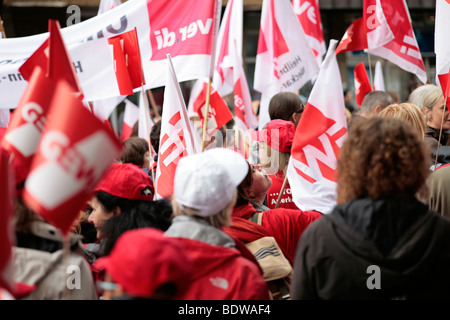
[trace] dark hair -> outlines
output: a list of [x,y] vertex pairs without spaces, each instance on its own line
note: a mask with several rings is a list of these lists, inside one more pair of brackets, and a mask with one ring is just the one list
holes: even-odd
[[123,213],[123,211],[127,211],[129,210],[138,204],[141,200],[128,199],[112,195],[103,191],[98,191],[95,195],[100,203],[106,211],[113,211],[114,207],[119,207]]
[[281,119],[287,121],[292,121],[292,115],[295,113],[301,113],[304,108],[303,103],[300,97],[296,93],[290,92],[280,92],[272,97],[269,103],[269,113],[271,120],[277,119]]
[[253,182],[253,169],[251,165],[247,162],[249,169],[246,176],[240,184],[237,189],[237,198],[235,206],[236,207],[247,204],[251,201],[250,200],[248,194],[248,189],[252,186]]
[[123,142],[123,149],[121,157],[121,161],[124,163],[132,163],[140,167],[144,166],[144,154],[149,151],[149,147],[148,143],[145,139],[135,136],[136,137],[131,137]]
[[106,221],[106,222],[102,230],[105,236],[102,242],[102,255],[108,255],[111,251],[120,235],[129,230],[141,228],[150,227],[165,231],[168,229],[171,224],[172,212],[172,206],[166,199],[160,199],[162,200],[150,201],[142,201],[138,203],[133,207],[128,210],[124,210],[120,215],[117,215]]
[[160,137],[161,125],[161,120],[158,120],[153,126],[150,133],[150,141],[154,150],[156,154],[158,154],[159,148]]

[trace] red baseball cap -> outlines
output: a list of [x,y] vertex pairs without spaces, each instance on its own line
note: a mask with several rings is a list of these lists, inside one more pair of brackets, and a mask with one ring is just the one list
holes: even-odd
[[254,131],[253,139],[257,141],[262,141],[266,143],[272,148],[280,152],[290,152],[292,145],[295,133],[295,128],[294,124],[290,121],[283,120],[279,119],[274,119],[267,124],[266,128],[261,131]]
[[182,244],[175,238],[165,236],[162,231],[154,228],[140,228],[124,232],[118,239],[111,252],[108,256],[101,257],[95,261],[94,265],[99,268],[107,271],[115,283],[120,284],[126,293],[138,297],[144,297],[151,298],[159,287],[164,284],[169,283],[173,284],[177,290],[176,295],[180,294],[186,289],[188,284],[191,282],[190,275],[192,271],[192,263],[186,255]]
[[119,163],[112,163],[100,182],[93,191],[95,192],[102,191],[118,197],[135,200],[146,200],[150,201],[153,200],[154,190],[153,183],[149,175],[136,165],[129,163],[117,164]]

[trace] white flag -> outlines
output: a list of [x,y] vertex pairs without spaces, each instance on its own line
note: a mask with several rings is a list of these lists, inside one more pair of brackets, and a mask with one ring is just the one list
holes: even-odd
[[146,91],[145,90],[140,92],[139,97],[139,113],[138,136],[148,141],[149,141],[150,138],[149,138],[151,130],[154,124],[150,116],[150,110],[149,103]]
[[380,61],[377,61],[376,63],[374,75],[374,90],[381,91],[386,91],[385,88],[384,78],[383,73],[382,66]]
[[291,187],[293,202],[302,210],[315,210],[325,214],[329,214],[336,204],[336,179],[337,159],[342,145],[347,135],[347,125],[345,113],[345,105],[343,95],[342,82],[335,53],[337,41],[331,39],[328,51],[312,90],[304,111],[297,127],[293,142],[287,173],[289,183]]
[[122,129],[122,140],[124,141],[128,139],[130,137],[132,133],[133,127],[135,124],[139,119],[139,107],[127,99],[124,100],[125,104],[123,120]]
[[188,118],[186,107],[170,55],[167,55],[168,63],[168,67],[166,84],[164,92],[164,100],[161,119],[161,128],[159,150],[155,187],[156,199],[164,198],[173,195],[173,181],[176,168],[180,158],[201,151],[201,146],[196,145],[196,141],[193,137],[193,130]]
[[450,66],[450,42],[448,38],[448,32],[450,29],[450,3],[445,0],[436,0],[435,27],[435,43],[436,65],[436,83],[440,85],[439,75],[448,77]]
[[319,70],[319,66],[311,48],[307,41],[299,21],[289,1],[264,0],[262,5],[261,22],[255,68],[254,80],[254,89],[262,94],[261,99],[259,121],[259,129],[263,127],[271,120],[268,111],[268,104],[272,96],[279,92],[284,91],[295,92],[308,82],[316,77]]
[[99,5],[99,9],[97,15],[99,15],[112,9],[122,4],[121,0],[101,0]]

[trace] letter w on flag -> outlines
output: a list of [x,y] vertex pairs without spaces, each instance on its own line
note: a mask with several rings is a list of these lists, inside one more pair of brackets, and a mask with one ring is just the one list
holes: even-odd
[[168,63],[168,68],[167,79],[164,94],[164,101],[162,109],[160,139],[158,164],[156,174],[156,181],[155,186],[156,200],[173,195],[173,181],[177,165],[181,157],[196,153],[201,149],[193,136],[193,130],[189,121],[184,100],[175,72],[170,55],[167,55]]
[[[291,189],[294,203],[302,210],[306,211],[315,210],[327,214],[332,210],[336,203],[336,179],[337,159],[343,142],[347,134],[347,126],[345,114],[345,106],[342,93],[342,84],[339,70],[335,54],[337,40],[331,40],[329,48],[301,119],[297,127],[292,147],[287,173],[288,179]],[[322,93],[326,91],[326,96]]]

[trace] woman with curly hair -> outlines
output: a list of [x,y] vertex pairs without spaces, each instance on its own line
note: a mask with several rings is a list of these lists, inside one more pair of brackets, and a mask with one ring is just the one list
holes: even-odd
[[450,221],[437,214],[416,199],[416,193],[423,188],[429,173],[430,160],[423,140],[409,124],[400,120],[375,117],[357,123],[350,129],[338,160],[338,174],[337,205],[331,213],[312,223],[303,233],[296,252],[292,289],[294,299],[363,299],[450,298],[450,233]]

